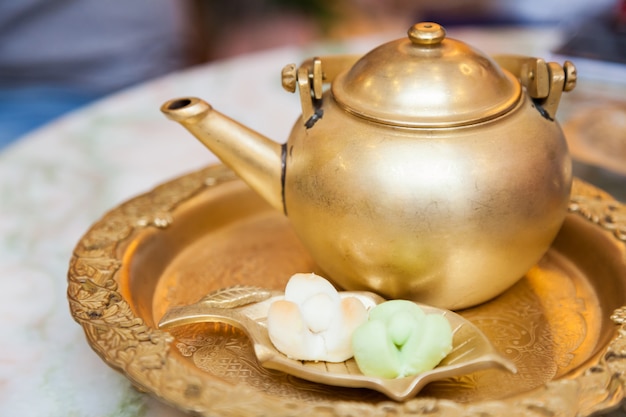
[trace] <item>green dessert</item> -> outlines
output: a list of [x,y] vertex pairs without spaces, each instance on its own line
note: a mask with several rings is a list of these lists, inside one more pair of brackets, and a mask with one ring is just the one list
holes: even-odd
[[442,314],[426,314],[419,306],[412,302],[404,300],[392,300],[380,304],[370,311],[368,321],[357,328],[352,335],[352,345],[354,357],[361,372],[366,375],[387,378],[399,378],[418,374],[433,369],[452,350],[452,330],[448,321]]

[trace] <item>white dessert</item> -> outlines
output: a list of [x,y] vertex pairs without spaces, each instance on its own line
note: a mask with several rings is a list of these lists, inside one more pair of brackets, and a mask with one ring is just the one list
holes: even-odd
[[275,302],[270,306],[267,318],[267,325],[269,336],[276,349],[290,358],[300,360],[336,362],[342,362],[353,357],[352,342],[352,335],[356,328],[367,321],[368,313],[362,302],[354,297],[342,298],[330,282],[318,275],[300,273],[292,276],[286,286],[284,298]]

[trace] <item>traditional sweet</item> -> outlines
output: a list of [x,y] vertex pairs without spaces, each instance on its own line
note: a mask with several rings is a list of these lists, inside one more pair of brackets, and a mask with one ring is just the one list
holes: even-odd
[[413,375],[433,369],[452,350],[452,330],[448,320],[441,314],[425,314],[423,310],[413,302],[402,300],[393,300],[379,304],[370,311],[368,321],[355,330],[352,339],[354,357],[361,372],[366,375],[387,378],[399,378]]
[[290,358],[300,360],[336,362],[342,362],[353,357],[351,337],[355,329],[367,321],[368,313],[362,302],[354,297],[342,298],[330,282],[315,274],[298,273],[292,276],[286,285],[284,298],[271,304],[267,318],[267,326],[270,339],[276,349]]

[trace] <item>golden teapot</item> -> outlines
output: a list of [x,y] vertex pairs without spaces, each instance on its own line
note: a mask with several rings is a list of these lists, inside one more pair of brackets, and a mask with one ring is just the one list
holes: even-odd
[[181,123],[270,204],[287,215],[297,235],[329,279],[345,290],[369,290],[389,298],[411,299],[442,308],[459,309],[485,302],[513,285],[543,256],[558,232],[566,214],[572,178],[571,163],[564,135],[554,116],[562,93],[575,88],[576,70],[568,61],[562,66],[536,58],[515,56],[488,57],[459,40],[447,38],[445,30],[436,23],[418,23],[409,29],[408,37],[384,44],[361,57],[344,55],[309,59],[300,66],[288,65],[282,71],[283,86],[290,91],[299,91],[302,113],[285,144],[280,144],[224,116],[199,98],[179,98],[166,102],[160,109],[171,119]]

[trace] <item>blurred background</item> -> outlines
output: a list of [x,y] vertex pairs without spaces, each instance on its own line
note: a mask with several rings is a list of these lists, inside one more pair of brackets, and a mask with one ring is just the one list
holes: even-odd
[[[459,25],[568,25],[574,36],[585,35],[585,40],[578,39],[564,52],[571,53],[572,45],[590,56],[598,53],[597,42],[606,46],[605,38],[594,42],[594,37],[604,36],[595,23],[591,31],[583,25],[601,19],[604,32],[617,33],[626,30],[626,2],[617,0],[529,0],[478,0],[470,2],[459,0],[414,1],[408,0],[240,0],[220,1],[198,0],[134,0],[111,2],[96,0],[21,0],[0,2],[0,150],[32,130],[69,111],[124,88],[183,68],[258,50],[287,45],[303,45],[316,41],[334,40],[409,26],[418,21],[434,20],[448,27]],[[616,59],[626,59],[626,45],[623,36],[608,54]]]

